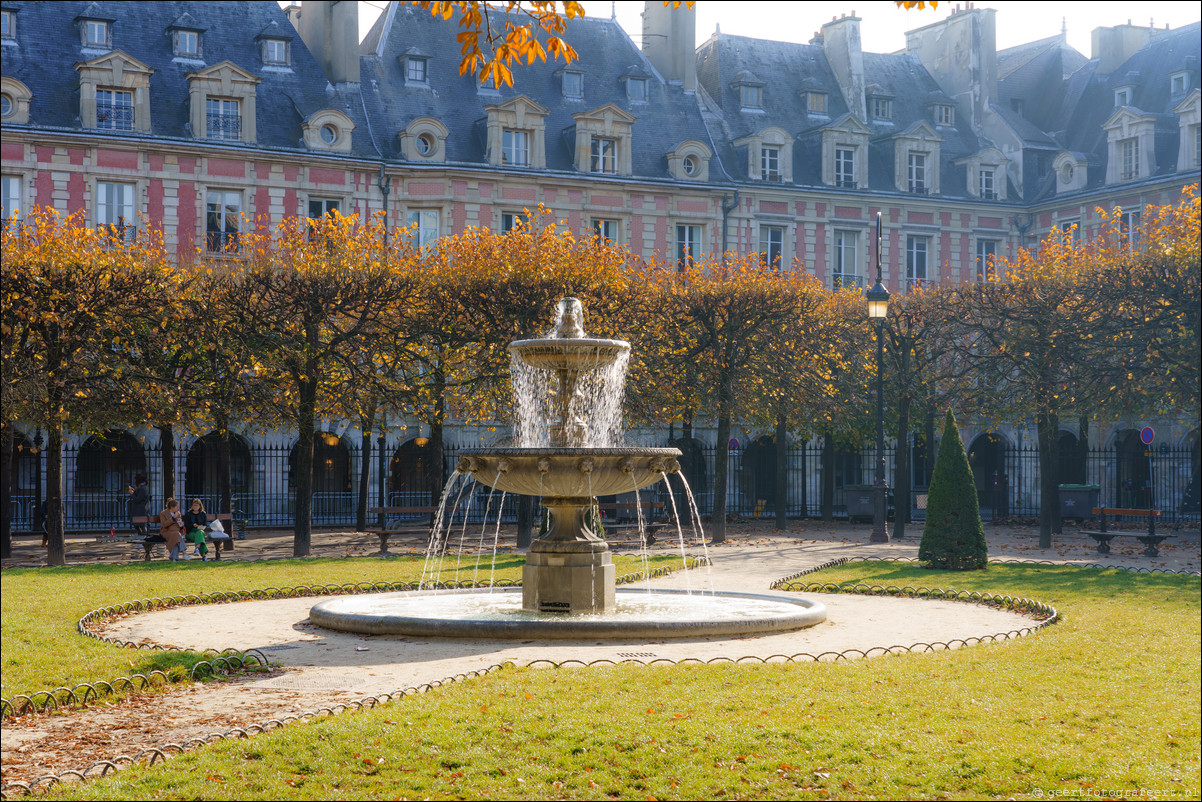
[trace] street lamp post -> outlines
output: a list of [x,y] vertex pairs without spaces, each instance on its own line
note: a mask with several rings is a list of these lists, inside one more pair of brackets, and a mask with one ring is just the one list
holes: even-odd
[[887,531],[887,487],[885,475],[883,400],[883,346],[884,324],[887,316],[890,294],[883,284],[882,277],[881,244],[881,212],[876,217],[876,257],[877,279],[875,285],[866,292],[869,317],[876,325],[877,352],[876,359],[877,383],[877,400],[876,475],[873,487],[874,499],[874,525],[870,540],[873,544],[889,542]]

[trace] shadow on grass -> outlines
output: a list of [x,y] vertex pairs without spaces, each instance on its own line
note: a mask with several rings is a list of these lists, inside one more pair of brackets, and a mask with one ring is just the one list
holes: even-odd
[[1054,566],[991,563],[986,570],[961,571],[930,569],[899,563],[851,562],[846,565],[812,574],[804,578],[809,581],[824,581],[827,576],[851,574],[858,578],[836,580],[841,584],[875,584],[965,590],[1028,596],[1053,603],[1059,598],[1070,597],[1077,601],[1110,600],[1122,596],[1156,597],[1162,594],[1178,597],[1185,593],[1196,603],[1202,586],[1202,579],[1196,576],[1136,572],[1119,569],[1102,569],[1074,566]]

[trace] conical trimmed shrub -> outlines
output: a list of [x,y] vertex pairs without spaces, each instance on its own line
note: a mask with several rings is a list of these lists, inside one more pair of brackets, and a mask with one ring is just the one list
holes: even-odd
[[953,415],[949,409],[929,488],[925,523],[918,556],[928,567],[957,570],[980,569],[987,567],[987,549],[973,476]]

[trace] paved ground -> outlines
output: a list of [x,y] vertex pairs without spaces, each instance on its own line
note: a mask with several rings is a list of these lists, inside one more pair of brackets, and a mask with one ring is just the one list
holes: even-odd
[[[93,761],[185,739],[441,679],[507,661],[525,665],[536,660],[713,659],[825,653],[977,637],[1029,627],[1031,619],[982,606],[922,600],[819,595],[828,610],[827,622],[799,632],[726,639],[698,638],[680,641],[566,641],[518,642],[357,636],[320,630],[307,621],[314,599],[243,603],[236,606],[200,606],[134,616],[110,624],[108,632],[126,639],[195,648],[214,647],[260,648],[282,667],[269,673],[138,697],[116,705],[4,723],[2,734],[3,779],[6,783],[70,769],[83,769]],[[714,567],[655,580],[654,586],[766,592],[771,581],[840,557],[915,558],[921,529],[913,527],[914,539],[869,545],[870,526],[797,522],[781,533],[761,521],[732,524],[727,543],[708,547]],[[1161,545],[1160,558],[1146,558],[1137,540],[1116,539],[1111,557],[1097,555],[1092,541],[1071,532],[1056,538],[1053,549],[1039,550],[1037,534],[1025,529],[990,527],[986,528],[991,558],[1197,571],[1202,564],[1197,527]],[[376,536],[343,531],[314,534],[313,556],[367,556],[379,548]],[[228,557],[241,560],[292,556],[290,532],[254,532]],[[94,539],[70,538],[67,551],[73,564],[130,560],[130,544],[94,543]],[[37,540],[19,537],[4,568],[44,564],[44,551]],[[393,545],[395,553],[424,553],[424,544],[413,538]],[[513,549],[513,534],[502,532],[501,549]],[[613,543],[615,551],[633,550],[630,541]],[[655,551],[677,550],[679,545],[662,542]]]

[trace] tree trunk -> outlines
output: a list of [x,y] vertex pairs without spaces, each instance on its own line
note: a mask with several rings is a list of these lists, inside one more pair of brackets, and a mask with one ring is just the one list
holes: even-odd
[[[47,484],[47,564],[53,566],[66,566],[65,551],[65,520],[63,504],[63,439],[61,421],[53,415],[48,427],[46,480]],[[58,400],[54,399],[51,403],[54,408],[61,408]]]
[[908,394],[902,393],[898,400],[898,433],[895,452],[895,485],[894,489],[895,513],[893,539],[905,539],[905,525],[910,516],[911,502],[910,439],[909,432],[911,405],[911,400]]
[[776,448],[775,452],[776,460],[775,493],[775,528],[779,530],[785,529],[787,524],[788,454],[787,421],[784,415],[779,415],[776,422]]
[[927,405],[925,416],[924,438],[925,438],[924,470],[926,478],[926,483],[929,487],[933,472],[936,454],[936,405],[932,398]]
[[[174,462],[175,454],[173,428],[173,424],[163,424],[158,427],[160,438],[160,450],[162,467],[162,490],[164,502],[169,498],[175,498],[175,470]],[[158,514],[156,509],[152,514]]]
[[294,557],[308,556],[311,551],[311,533],[314,451],[316,416],[316,384],[311,381],[300,382],[298,410],[298,438],[295,463],[296,492],[294,510]]
[[829,523],[833,521],[834,497],[834,442],[833,434],[828,431],[823,436],[823,444],[821,454],[821,510],[822,520]]
[[12,425],[6,422],[0,422],[0,483],[0,558],[11,558],[12,540],[12,493],[17,462]]
[[528,549],[533,538],[535,500],[533,496],[523,495],[519,497],[517,525],[517,548],[522,549]]
[[731,411],[733,391],[729,384],[729,379],[723,379],[720,387],[718,409],[716,455],[713,488],[714,495],[711,520],[712,543],[723,543],[726,538],[726,498],[728,479],[729,445],[731,430]]
[[227,422],[219,422],[218,437],[217,473],[219,491],[219,512],[232,514],[231,458],[231,438]]
[[435,387],[433,412],[430,423],[430,435],[428,447],[429,458],[426,463],[426,481],[430,496],[430,503],[433,507],[439,503],[443,487],[446,481],[445,470],[445,445],[444,434],[446,415],[446,395],[445,377],[440,367],[434,370]]
[[372,444],[372,431],[374,427],[375,405],[370,403],[367,413],[361,416],[360,423],[361,433],[360,472],[356,508],[356,531],[366,531],[371,472]]
[[1058,427],[1058,421],[1055,415],[1047,412],[1039,412],[1037,416],[1038,442],[1041,497],[1040,510],[1040,529],[1039,548],[1047,549],[1052,547],[1052,534],[1059,529],[1058,464],[1055,445],[1055,438]]

